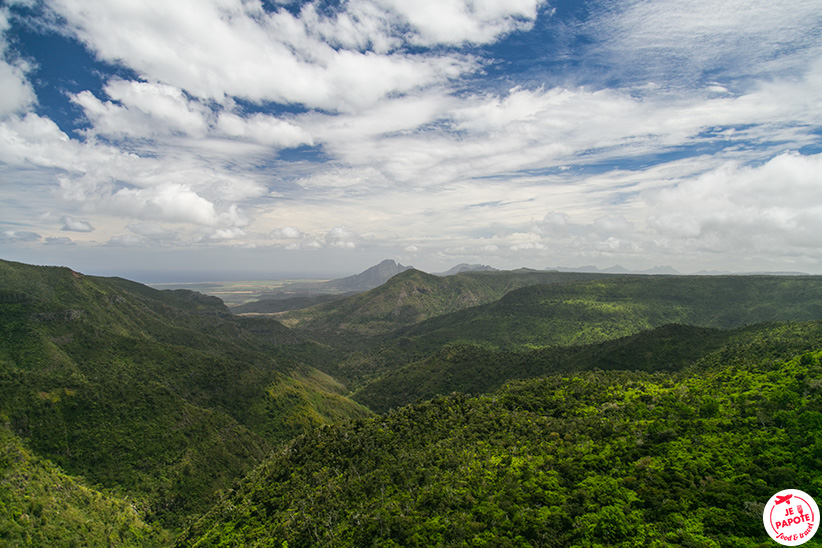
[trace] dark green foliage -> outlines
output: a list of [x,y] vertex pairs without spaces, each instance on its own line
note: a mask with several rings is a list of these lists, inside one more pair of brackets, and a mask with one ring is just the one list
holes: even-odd
[[612,341],[597,344],[567,347],[552,347],[528,351],[506,351],[466,344],[449,345],[428,358],[403,366],[385,377],[371,382],[352,397],[373,410],[380,412],[421,400],[454,392],[478,394],[494,391],[510,380],[529,378],[555,373],[597,369],[604,370],[676,371],[685,367],[734,336],[735,332],[679,325],[670,325]]
[[588,344],[617,338],[672,323],[727,329],[757,323],[775,321],[800,321],[822,319],[822,277],[729,276],[725,277],[653,276],[612,276],[594,281],[532,286],[512,291],[496,302],[425,321],[403,331],[403,335],[428,348],[457,341],[487,344],[506,349],[519,349],[537,346]]
[[[508,381],[557,373],[590,370],[617,370],[659,372],[675,372],[693,364],[704,358],[712,361],[701,368],[718,367],[732,363],[762,359],[766,354],[776,358],[822,347],[822,322],[782,324],[763,324],[729,331],[680,325],[669,325],[599,344],[564,347],[550,347],[536,350],[515,352],[463,344],[449,345],[428,358],[404,366],[368,384],[352,397],[374,411],[383,412],[395,407],[454,392],[478,394],[494,391]],[[724,351],[718,355],[711,352],[722,347]],[[733,348],[742,354],[733,355]]]
[[325,340],[338,341],[332,335],[343,333],[349,335],[377,335],[389,333],[401,327],[412,325],[421,321],[494,301],[516,288],[538,284],[549,284],[594,279],[603,275],[530,271],[498,272],[465,272],[454,276],[440,277],[412,269],[398,274],[376,289],[341,300],[289,313],[283,316],[286,325],[300,329]]
[[[587,345],[620,338],[670,324],[726,329],[769,321],[801,321],[822,319],[822,277],[730,276],[724,277],[652,276],[628,276],[598,275],[594,280],[561,282],[558,276],[552,284],[532,285],[511,291],[499,300],[431,318],[406,327],[399,328],[389,335],[364,341],[339,364],[335,373],[346,379],[354,389],[360,389],[373,379],[388,376],[403,365],[428,359],[445,347],[464,344],[511,352],[543,348]],[[500,277],[504,273],[474,273]],[[356,311],[351,311],[351,322],[356,323]],[[359,297],[364,299],[370,292]]]
[[188,291],[158,291],[123,279],[87,277],[64,268],[43,268],[0,261],[0,289],[4,295],[15,295],[0,304],[0,417],[40,456],[51,460],[69,472],[106,487],[122,489],[148,504],[148,515],[171,527],[178,527],[190,516],[211,506],[218,490],[225,489],[256,465],[271,447],[309,428],[343,418],[368,416],[368,411],[342,396],[339,386],[311,367],[297,362],[298,355],[310,353],[310,346],[273,320],[234,320],[220,300]]
[[[471,272],[443,279],[408,270],[373,292],[285,315],[286,325],[269,317],[233,317],[220,300],[188,291],[158,291],[123,279],[86,277],[68,269],[35,267],[0,261],[0,510],[0,546],[168,545],[171,533],[185,529],[178,546],[768,546],[761,522],[762,505],[775,491],[792,486],[822,497],[822,324],[781,322],[822,319],[822,279],[815,277],[660,277],[532,272]],[[355,388],[357,400],[388,414],[379,418],[347,397]],[[397,406],[452,392],[458,393],[405,407]]]
[[0,545],[10,548],[33,546],[44,547],[157,547],[169,545],[170,536],[146,524],[132,502],[86,487],[82,481],[68,476],[48,462],[33,456],[24,446],[21,440],[0,425]]
[[809,353],[791,360],[729,366],[679,377],[661,373],[595,372],[520,381],[489,397],[467,398],[458,394],[397,410],[380,419],[315,430],[295,440],[247,478],[236,491],[190,529],[179,546],[291,546],[768,546],[769,540],[761,524],[763,505],[773,493],[791,486],[822,497],[822,368],[819,353]]

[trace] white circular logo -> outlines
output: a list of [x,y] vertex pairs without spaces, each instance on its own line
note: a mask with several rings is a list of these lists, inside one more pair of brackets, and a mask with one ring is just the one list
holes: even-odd
[[810,540],[816,532],[820,522],[819,509],[815,501],[805,492],[793,489],[787,489],[777,493],[768,501],[763,512],[763,521],[765,528],[773,540],[785,546],[798,546]]

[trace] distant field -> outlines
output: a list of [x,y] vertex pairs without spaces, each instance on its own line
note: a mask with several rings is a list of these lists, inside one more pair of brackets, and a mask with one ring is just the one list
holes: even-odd
[[281,279],[277,280],[216,281],[212,282],[173,283],[163,283],[149,284],[156,289],[186,289],[221,298],[229,307],[259,300],[263,298],[283,298],[308,294],[339,294],[339,291],[326,288],[321,285],[329,279]]

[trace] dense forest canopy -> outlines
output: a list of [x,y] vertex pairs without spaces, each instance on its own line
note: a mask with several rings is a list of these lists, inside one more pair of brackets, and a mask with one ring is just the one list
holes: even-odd
[[184,290],[160,291],[123,279],[86,276],[68,269],[0,262],[0,543],[11,546],[638,546],[772,546],[761,522],[764,503],[777,491],[793,487],[822,498],[822,278],[762,276],[683,277],[534,272],[468,272],[442,277],[407,269],[374,290],[273,315],[234,315],[219,299]]

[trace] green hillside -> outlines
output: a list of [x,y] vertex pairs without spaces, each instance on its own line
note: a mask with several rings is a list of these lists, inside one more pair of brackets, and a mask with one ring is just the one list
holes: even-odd
[[[360,391],[371,382],[387,377],[405,365],[430,359],[443,349],[457,345],[479,346],[506,353],[538,349],[588,345],[629,336],[670,324],[727,329],[769,321],[805,321],[822,319],[822,277],[737,276],[715,277],[616,275],[591,274],[580,280],[554,273],[538,273],[531,281],[537,281],[542,274],[553,276],[553,283],[541,283],[518,288],[491,302],[440,314],[381,335],[363,338],[350,331],[343,332],[335,339],[325,339],[340,351],[337,363],[327,365],[327,371],[346,381],[353,390]],[[379,290],[397,289],[388,285],[356,297],[360,303],[386,302]],[[474,273],[473,278],[504,280],[507,274],[521,280],[520,273]],[[350,324],[362,323],[357,311],[351,308],[346,315]],[[314,334],[297,324],[294,329],[310,337]],[[322,310],[318,307],[310,311],[318,316]],[[330,311],[332,317],[340,309]],[[339,301],[338,306],[350,301]]]
[[160,291],[123,279],[86,276],[66,268],[37,267],[0,260],[0,545],[35,546],[332,546],[765,546],[760,505],[786,484],[822,496],[822,365],[822,277],[735,277],[627,276],[526,271],[468,272],[444,278],[409,270],[367,293],[276,316],[234,316],[219,299],[184,290]]
[[379,335],[393,332],[399,328],[412,325],[424,320],[494,301],[515,289],[536,284],[548,284],[601,278],[605,275],[532,271],[494,272],[467,272],[445,277],[436,276],[412,269],[398,274],[378,288],[337,301],[283,314],[280,318],[285,324],[320,337],[327,337],[332,334],[365,335]]
[[544,377],[510,384],[490,396],[468,398],[459,394],[403,408],[378,419],[311,431],[295,440],[247,477],[239,488],[192,527],[177,546],[287,546],[291,548],[307,546],[558,546],[692,546],[709,547],[773,545],[762,527],[762,511],[768,498],[788,485],[822,497],[822,351],[776,361],[769,356],[794,335],[777,328],[771,341],[754,340],[715,351],[703,364],[734,354],[734,363],[699,370],[691,374],[594,372]]
[[424,339],[428,346],[458,341],[482,343],[501,348],[518,349],[536,346],[587,344],[620,337],[672,323],[727,329],[766,321],[800,321],[822,319],[822,277],[731,276],[725,277],[653,276],[613,276],[593,281],[531,286],[512,291],[497,301],[420,323],[403,331],[405,337]]
[[551,347],[527,351],[506,351],[465,344],[448,345],[428,358],[405,365],[368,384],[351,397],[375,411],[382,412],[414,402],[456,392],[466,394],[480,394],[492,392],[509,381],[553,374],[596,370],[612,371],[674,372],[699,363],[721,347],[726,349],[718,366],[740,360],[730,349],[758,347],[757,356],[772,355],[775,359],[785,354],[795,354],[822,348],[822,321],[809,323],[763,324],[732,330],[723,330],[673,324],[603,343],[565,347]]
[[77,546],[96,547],[122,546],[127,547],[157,547],[169,545],[170,536],[145,523],[131,501],[87,487],[82,481],[67,475],[48,461],[40,459],[26,449],[22,441],[5,427],[0,426],[0,544],[9,548],[36,546],[60,548]]
[[218,492],[249,471],[273,446],[313,427],[346,418],[369,416],[369,411],[344,397],[340,385],[298,358],[312,348],[275,321],[234,320],[220,300],[185,291],[159,291],[125,280],[85,276],[64,268],[45,268],[0,261],[0,417],[38,455],[98,485],[125,490],[148,505],[148,516],[176,528],[190,515],[207,509]]

